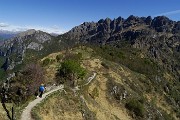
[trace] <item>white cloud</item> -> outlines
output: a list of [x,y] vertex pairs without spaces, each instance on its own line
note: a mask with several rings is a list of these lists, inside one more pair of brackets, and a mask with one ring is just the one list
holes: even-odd
[[55,25],[51,27],[51,28],[55,30],[59,30],[61,28],[59,26]]
[[48,27],[34,26],[28,26],[24,28],[29,29],[34,29],[39,30],[50,33],[62,34],[66,32],[67,31],[62,30],[61,28],[56,26]]
[[53,27],[48,27],[34,26],[23,26],[11,25],[4,23],[0,23],[0,28],[3,30],[11,31],[16,32],[21,31],[25,31],[29,29],[41,30],[42,31],[50,33],[62,34],[66,32],[67,31],[62,30],[61,28],[56,25],[52,26]]
[[8,27],[9,25],[10,24],[4,23],[0,23],[0,27]]
[[153,16],[163,16],[161,15],[168,16],[178,14],[180,14],[180,10],[174,10],[176,11],[171,11],[163,13],[161,13]]

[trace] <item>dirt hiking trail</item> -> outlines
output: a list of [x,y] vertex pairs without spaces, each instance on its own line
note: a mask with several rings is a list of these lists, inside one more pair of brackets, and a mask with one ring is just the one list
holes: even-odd
[[58,86],[48,92],[43,94],[42,98],[38,98],[28,104],[28,105],[23,111],[21,116],[21,120],[33,120],[31,116],[31,111],[33,107],[34,107],[44,99],[50,94],[54,92],[59,90],[63,90],[64,86],[65,85],[61,85],[59,86]]

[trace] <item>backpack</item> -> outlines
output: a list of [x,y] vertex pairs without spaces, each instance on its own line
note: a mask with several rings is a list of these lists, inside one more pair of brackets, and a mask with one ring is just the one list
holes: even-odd
[[45,90],[44,86],[40,86],[39,89],[40,92],[43,92]]

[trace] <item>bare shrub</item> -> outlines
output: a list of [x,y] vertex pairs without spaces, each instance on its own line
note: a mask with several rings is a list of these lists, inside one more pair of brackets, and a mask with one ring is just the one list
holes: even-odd
[[26,65],[22,73],[23,73],[22,79],[23,79],[22,81],[24,85],[28,90],[28,91],[30,94],[34,94],[36,90],[37,90],[41,83],[42,84],[44,81],[44,71],[42,67],[38,64],[31,63],[31,64]]

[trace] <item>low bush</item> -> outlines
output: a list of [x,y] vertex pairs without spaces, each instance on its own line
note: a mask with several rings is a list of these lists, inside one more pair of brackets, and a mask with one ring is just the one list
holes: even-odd
[[109,69],[109,67],[106,63],[102,62],[101,64],[104,68]]
[[92,92],[91,94],[93,98],[99,97],[99,91],[97,87],[95,87]]
[[137,117],[138,116],[143,117],[145,112],[145,111],[143,103],[138,100],[134,98],[134,99],[129,100],[126,104],[125,107],[131,111],[133,111]]
[[[57,76],[58,77],[62,78],[58,80],[63,80],[67,81],[67,80],[71,82],[71,84],[75,85],[75,82],[77,82],[77,79],[83,79],[83,78],[86,74],[86,70],[80,66],[80,63],[76,61],[72,60],[66,60],[62,62],[58,71]],[[63,81],[58,81],[61,82]]]
[[57,62],[58,62],[64,57],[61,55],[57,55],[56,58]]
[[79,61],[77,62],[81,61],[82,57],[82,53],[73,54],[71,53],[66,53],[66,57],[65,55],[64,60],[70,60]]
[[42,64],[44,65],[42,66],[46,66],[50,64],[51,60],[49,58],[45,58],[47,59],[44,59]]

